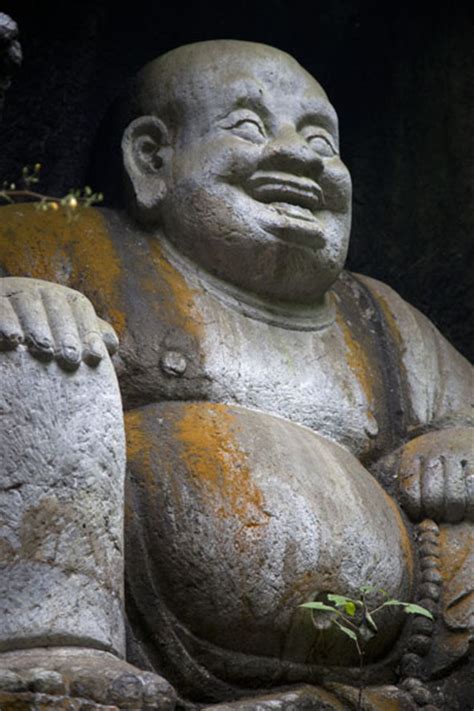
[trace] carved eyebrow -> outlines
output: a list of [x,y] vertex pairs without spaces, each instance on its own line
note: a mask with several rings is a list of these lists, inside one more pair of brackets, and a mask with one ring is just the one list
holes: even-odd
[[240,109],[248,109],[253,111],[257,114],[264,120],[269,120],[270,116],[270,110],[266,105],[264,95],[265,87],[253,78],[245,76],[234,79],[230,84],[228,88],[228,94],[230,94],[229,109],[222,114],[218,116],[218,120],[226,117],[233,111]]
[[329,132],[338,143],[339,136],[337,116],[335,111],[329,111],[327,106],[310,109],[304,113],[298,122],[298,131],[309,125],[313,125],[321,127]]
[[270,113],[260,95],[251,93],[253,94],[248,94],[236,96],[232,101],[230,109],[219,115],[216,119],[220,120],[225,118],[235,111],[241,109],[249,109],[255,113],[265,121],[269,118]]
[[[235,94],[229,109],[217,116],[217,120],[222,120],[234,111],[241,109],[248,109],[253,111],[266,123],[271,122],[271,111],[266,105],[263,92],[254,82],[236,81],[233,87]],[[331,105],[325,100],[318,101],[313,99],[303,103],[301,117],[297,122],[298,131],[311,123],[328,131],[338,146],[339,142],[338,120],[336,112]]]

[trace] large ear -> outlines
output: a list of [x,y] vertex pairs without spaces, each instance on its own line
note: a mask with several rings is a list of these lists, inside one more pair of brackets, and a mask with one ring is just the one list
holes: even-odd
[[122,147],[124,166],[129,179],[129,187],[132,191],[133,208],[137,209],[139,216],[149,221],[157,218],[159,210],[167,189],[167,177],[170,165],[171,152],[168,131],[163,121],[154,116],[142,116],[132,121],[123,134]]

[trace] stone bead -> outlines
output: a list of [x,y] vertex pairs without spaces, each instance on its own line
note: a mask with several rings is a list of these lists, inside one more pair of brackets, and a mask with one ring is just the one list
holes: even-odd
[[402,683],[399,685],[405,690],[410,691],[414,688],[419,686],[423,684],[422,683],[419,678],[413,677],[409,677],[405,679],[404,679]]
[[425,597],[420,600],[419,600],[417,604],[418,604],[426,609],[427,609],[435,618],[438,612],[438,606],[432,599]]
[[435,568],[427,568],[423,573],[423,581],[441,585],[442,581],[442,577],[439,571]]
[[419,634],[427,636],[432,634],[434,623],[431,619],[424,617],[419,617],[413,618],[412,626],[412,630],[415,634]]
[[433,545],[436,546],[438,545],[438,539],[437,535],[430,531],[431,532],[426,532],[421,535],[421,540],[423,544],[427,544],[428,543]]
[[418,527],[422,532],[428,531],[432,532],[437,536],[439,536],[439,529],[438,525],[432,520],[430,519],[426,519],[420,523]]
[[439,600],[440,594],[440,589],[438,585],[428,582],[423,582],[420,586],[419,590],[419,594],[425,598],[425,597],[435,601]]
[[420,674],[421,666],[421,659],[419,655],[414,653],[409,653],[403,654],[400,664],[400,668],[402,675],[407,676],[415,677]]
[[440,563],[439,560],[439,556],[426,555],[426,556],[421,557],[420,562],[420,566],[422,570],[431,569],[437,569]]
[[431,701],[432,699],[430,691],[422,685],[420,685],[410,690],[411,695],[414,701],[423,707]]
[[431,556],[437,558],[441,557],[437,545],[427,542],[422,544],[420,548],[420,555],[425,556]]
[[426,655],[429,650],[431,642],[430,636],[420,634],[416,634],[411,637],[408,644],[410,651],[411,651],[423,656]]

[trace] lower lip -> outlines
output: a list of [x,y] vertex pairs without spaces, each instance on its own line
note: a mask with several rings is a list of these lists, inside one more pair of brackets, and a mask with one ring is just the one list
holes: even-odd
[[280,214],[285,217],[301,220],[314,223],[316,222],[314,215],[308,208],[288,203],[279,202],[277,203],[270,203],[270,206]]
[[306,208],[287,203],[269,203],[268,206],[277,219],[272,221],[268,228],[270,232],[273,232],[280,239],[286,242],[295,244],[313,249],[318,249],[323,248],[326,242],[322,225],[308,208]]

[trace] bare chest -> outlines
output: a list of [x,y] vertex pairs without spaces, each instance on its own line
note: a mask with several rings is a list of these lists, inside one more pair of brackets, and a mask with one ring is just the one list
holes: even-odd
[[201,338],[202,368],[208,384],[208,396],[211,401],[233,403],[275,414],[305,426],[344,445],[357,455],[367,450],[378,431],[370,379],[370,365],[342,327],[335,322],[324,328],[310,331],[294,330],[273,325],[248,317],[229,308],[209,302],[200,304],[205,326]]

